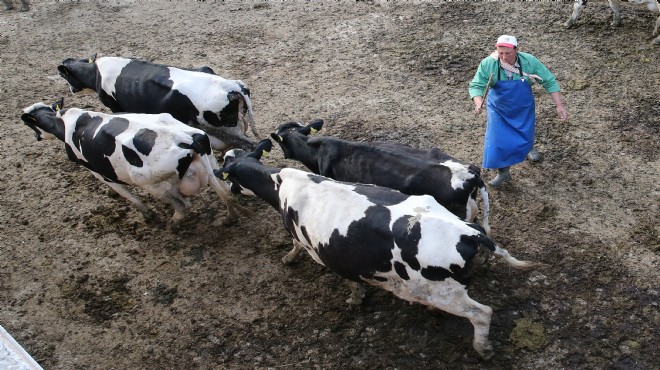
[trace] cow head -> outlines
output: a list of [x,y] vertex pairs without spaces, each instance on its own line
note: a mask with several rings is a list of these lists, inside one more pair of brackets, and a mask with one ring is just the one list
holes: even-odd
[[307,136],[321,130],[324,122],[323,120],[317,119],[304,126],[297,122],[288,122],[279,126],[274,133],[271,133],[271,137],[280,145],[286,159],[296,159],[295,150],[302,144],[306,143]]
[[77,59],[69,58],[64,60],[58,67],[59,74],[70,84],[71,93],[89,92],[94,93],[96,89],[96,80],[97,68],[95,63],[96,59],[96,53],[89,58],[85,59]]
[[58,113],[62,109],[63,103],[63,98],[61,98],[50,106],[44,103],[37,103],[24,109],[24,113],[20,116],[22,121],[35,132],[35,136],[37,140],[57,138],[64,141],[64,124]]
[[[264,139],[258,143],[254,151],[250,152],[242,149],[233,149],[228,151],[224,156],[224,161],[223,170],[216,172],[216,176],[223,178],[223,180],[227,180],[229,176],[229,173],[224,171],[225,167],[231,169],[233,164],[238,162],[244,158],[249,158],[256,159],[257,162],[272,149],[272,142],[268,139]],[[235,194],[241,194],[250,196],[254,196],[254,193],[243,187],[237,182],[230,181],[231,192]]]

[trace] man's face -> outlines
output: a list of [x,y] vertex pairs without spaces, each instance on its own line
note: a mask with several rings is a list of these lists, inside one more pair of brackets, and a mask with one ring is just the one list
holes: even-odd
[[507,63],[512,65],[515,63],[517,55],[517,50],[515,49],[502,46],[498,46],[497,49],[498,55],[500,59]]

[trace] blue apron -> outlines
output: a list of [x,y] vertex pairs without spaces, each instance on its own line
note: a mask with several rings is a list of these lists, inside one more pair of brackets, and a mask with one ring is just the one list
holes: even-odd
[[495,85],[491,86],[487,100],[487,121],[482,168],[496,169],[513,165],[524,161],[527,155],[533,146],[535,133],[535,102],[531,87],[524,79],[518,80],[499,80]]

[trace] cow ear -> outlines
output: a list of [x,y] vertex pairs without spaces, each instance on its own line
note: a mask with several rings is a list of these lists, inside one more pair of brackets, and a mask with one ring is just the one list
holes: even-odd
[[25,113],[21,115],[21,120],[25,122],[34,123],[38,122],[37,121],[37,119],[33,114],[27,113]]
[[257,143],[256,147],[253,153],[252,157],[258,160],[269,153],[271,151],[272,147],[272,141],[269,139],[264,139]]
[[222,179],[223,181],[227,181],[227,180],[231,175],[236,165],[234,164],[230,164],[223,168],[224,169],[214,171],[215,176]]
[[271,133],[271,137],[277,142],[282,142],[283,140],[283,138],[279,135],[275,133]]
[[88,60],[88,63],[93,63],[95,62],[97,57],[97,53],[93,54]]
[[321,130],[324,123],[324,121],[320,119],[318,119],[309,123],[307,126],[310,130],[310,133],[313,134]]
[[54,103],[51,107],[55,112],[57,112],[61,110],[63,106],[63,97],[62,97]]

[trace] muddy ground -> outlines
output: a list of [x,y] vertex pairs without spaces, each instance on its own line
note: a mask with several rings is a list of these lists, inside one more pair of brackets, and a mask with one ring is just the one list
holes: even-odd
[[[0,23],[0,322],[45,369],[236,369],[248,368],[399,369],[649,369],[660,364],[658,290],[659,221],[660,51],[650,43],[655,16],[643,7],[622,5],[623,27],[612,29],[606,2],[590,2],[574,30],[562,27],[572,10],[570,2],[415,2],[79,1],[34,1],[30,12],[2,11]],[[381,290],[370,289],[362,306],[347,306],[348,289],[336,275],[304,256],[289,267],[279,261],[291,246],[276,212],[258,199],[240,199],[255,214],[230,227],[222,226],[225,207],[211,191],[195,199],[193,211],[175,231],[165,223],[172,211],[138,191],[160,214],[164,222],[148,225],[136,209],[114,194],[87,171],[67,160],[62,143],[36,140],[19,118],[23,107],[64,97],[65,105],[109,112],[92,96],[73,96],[55,68],[64,58],[93,55],[134,57],[185,67],[208,65],[225,78],[242,79],[251,87],[256,121],[264,135],[286,120],[325,119],[324,133],[352,140],[396,141],[423,148],[438,146],[459,158],[480,165],[486,115],[474,116],[466,89],[479,61],[491,51],[495,38],[502,33],[519,35],[522,50],[535,54],[558,76],[571,120],[560,123],[550,97],[537,87],[537,146],[545,157],[539,164],[525,162],[512,168],[513,180],[500,189],[490,189],[493,238],[517,257],[548,263],[549,267],[529,272],[513,271],[497,259],[472,278],[471,297],[494,308],[491,337],[497,353],[490,361],[481,361],[471,346],[472,328],[468,320],[406,303]],[[275,148],[265,162],[274,166],[297,166]]]

